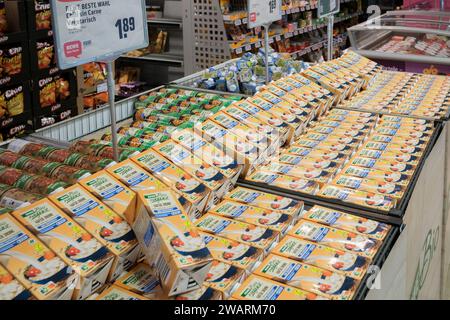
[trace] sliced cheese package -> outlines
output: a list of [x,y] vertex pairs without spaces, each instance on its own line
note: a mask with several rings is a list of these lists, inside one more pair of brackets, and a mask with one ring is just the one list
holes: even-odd
[[338,300],[351,300],[355,294],[358,285],[358,281],[345,275],[298,262],[290,259],[272,254],[270,254],[254,272],[255,275],[267,278],[278,282],[323,296],[329,299]]
[[233,293],[232,298],[239,300],[328,300],[324,297],[296,288],[262,277],[254,275],[250,275],[238,289]]
[[169,296],[177,295],[201,288],[211,266],[212,258],[211,254],[198,230],[185,213],[174,192],[168,190],[156,192],[148,192],[142,191],[138,193],[137,218],[133,226],[140,244],[145,253],[148,264],[157,271],[164,293]]
[[364,235],[334,228],[327,227],[327,226],[302,219],[290,230],[289,235],[295,237],[335,248],[341,250],[349,251],[366,257],[370,259],[374,258],[378,250],[381,245],[381,241],[370,238]]
[[364,277],[371,262],[371,260],[358,254],[343,250],[337,249],[295,237],[289,236],[285,236],[280,242],[272,251],[272,253],[287,258],[319,267],[331,271],[340,273],[355,279],[360,280]]
[[279,240],[280,236],[279,232],[263,227],[239,221],[226,218],[213,214],[209,213],[205,215],[195,223],[196,227],[201,231],[240,242],[263,250],[267,253]]

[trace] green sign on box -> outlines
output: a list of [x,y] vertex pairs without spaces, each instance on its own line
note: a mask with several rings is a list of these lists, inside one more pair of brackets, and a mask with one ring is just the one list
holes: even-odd
[[318,14],[319,18],[325,17],[339,13],[340,9],[340,0],[319,0],[318,5]]

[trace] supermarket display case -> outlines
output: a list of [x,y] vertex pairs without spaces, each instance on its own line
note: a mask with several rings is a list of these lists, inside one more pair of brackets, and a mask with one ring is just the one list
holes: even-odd
[[390,11],[385,14],[348,29],[349,36],[353,50],[362,55],[375,60],[388,68],[403,71],[433,74],[450,74],[450,11],[423,11],[407,10],[405,11]]

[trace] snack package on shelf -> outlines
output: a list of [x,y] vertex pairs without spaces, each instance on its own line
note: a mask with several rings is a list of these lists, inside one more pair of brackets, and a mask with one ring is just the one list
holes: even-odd
[[250,275],[238,289],[234,293],[231,297],[237,300],[327,300],[325,297],[280,283],[269,279],[254,275]]
[[201,288],[212,265],[212,256],[197,228],[191,221],[184,211],[177,199],[176,194],[169,190],[155,192],[138,192],[137,218],[133,226],[140,243],[144,250],[149,265],[155,268],[158,274],[164,293],[170,296],[180,294]]
[[110,251],[114,254],[114,261],[110,273],[107,281],[114,280],[124,271],[132,267],[137,261],[140,251],[135,234],[130,226],[123,217],[113,211],[80,185],[75,185],[62,192],[51,196],[50,200],[54,203],[66,214],[77,222]]
[[32,232],[55,253],[62,260],[74,270],[79,276],[79,283],[75,290],[73,298],[82,300],[94,293],[106,283],[113,261],[113,255],[105,247],[80,225],[65,214],[52,203],[48,200],[42,200],[34,204],[23,209],[18,210],[12,213],[15,218]]
[[0,216],[0,246],[1,250],[0,263],[10,273],[38,300],[70,300],[78,281],[78,275],[72,271],[70,267],[49,248],[9,214],[4,214]]

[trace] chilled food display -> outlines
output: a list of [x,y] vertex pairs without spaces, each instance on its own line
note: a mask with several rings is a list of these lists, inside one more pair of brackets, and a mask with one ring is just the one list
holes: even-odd
[[450,57],[450,53],[449,38],[445,36],[440,36],[432,34],[426,34],[422,37],[408,36],[403,36],[399,35],[393,36],[386,42],[377,48],[374,49],[375,51],[391,53],[421,55],[446,58]]

